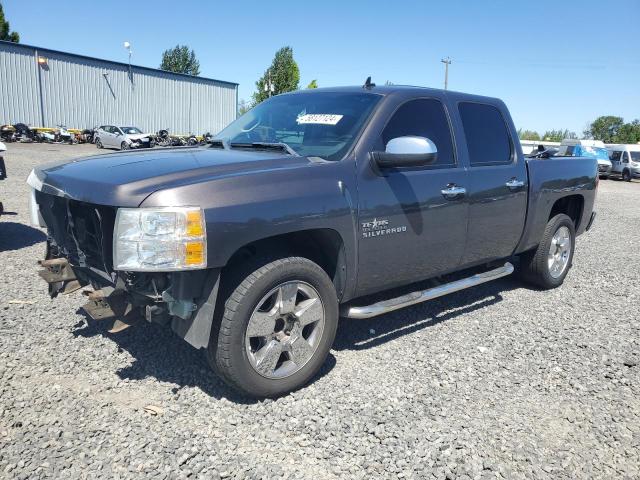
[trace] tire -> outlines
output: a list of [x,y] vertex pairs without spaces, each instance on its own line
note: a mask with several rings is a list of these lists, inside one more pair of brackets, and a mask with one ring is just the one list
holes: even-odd
[[[207,351],[208,363],[229,385],[247,395],[254,397],[277,397],[301,387],[311,380],[324,363],[334,340],[338,321],[338,301],[333,283],[321,267],[306,258],[288,257],[275,260],[251,260],[235,279],[228,280],[217,311],[222,313],[220,319],[214,319],[214,327]],[[293,314],[302,311],[306,314]]]
[[629,170],[624,170],[622,174],[622,179],[627,182],[630,182],[631,180],[631,175]]
[[120,148],[122,150],[128,150],[130,149],[130,145],[126,142],[122,142]]
[[99,137],[95,139],[95,144],[98,149],[102,149],[103,147],[103,145]]
[[[524,280],[543,289],[551,289],[562,285],[571,266],[575,247],[575,227],[571,218],[564,214],[558,214],[548,221],[541,241],[537,248],[522,255],[520,261],[521,275]],[[568,250],[566,257],[562,254],[555,258],[563,257],[562,270],[558,271],[551,268],[556,264],[550,257],[553,242],[557,251],[562,251],[563,247],[555,239],[557,234],[561,235],[565,231],[568,235]]]

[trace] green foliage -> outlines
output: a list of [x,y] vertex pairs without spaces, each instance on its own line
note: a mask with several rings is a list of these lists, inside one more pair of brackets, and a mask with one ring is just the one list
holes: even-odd
[[631,144],[640,143],[640,119],[634,119],[631,123],[627,123],[623,124],[620,128],[616,139],[616,143],[620,143]]
[[559,130],[550,130],[545,132],[542,136],[541,140],[553,142],[560,142],[564,139],[577,139],[578,137],[576,133],[568,130],[557,129]]
[[585,136],[596,140],[600,140],[606,143],[636,143],[640,142],[640,120],[636,119],[630,123],[625,123],[622,117],[612,116],[601,116],[595,119],[584,132]]
[[608,143],[616,143],[618,132],[624,123],[623,118],[615,116],[601,116],[595,119],[584,132],[585,136]]
[[298,89],[300,75],[298,66],[293,57],[293,48],[286,46],[277,51],[271,65],[260,79],[256,83],[256,91],[253,95],[254,104],[257,104],[270,97],[269,89],[264,87],[270,83],[273,88],[270,95],[276,95],[287,92],[293,91]]
[[525,130],[519,129],[518,131],[518,135],[521,140],[532,140],[536,141],[541,139],[539,134],[535,131],[531,130]]
[[185,46],[178,45],[174,48],[163,51],[162,62],[159,69],[172,72],[196,76],[200,75],[199,62],[196,58],[194,51]]
[[314,89],[318,88],[317,80],[315,79],[314,79],[307,85],[307,89]]
[[15,32],[10,32],[10,26],[9,22],[5,20],[3,9],[0,3],[0,40],[8,41],[16,43],[19,43],[20,37],[18,33],[14,31]]

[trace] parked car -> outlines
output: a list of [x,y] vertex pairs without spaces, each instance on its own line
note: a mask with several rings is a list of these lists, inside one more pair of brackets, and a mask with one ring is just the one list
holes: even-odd
[[640,144],[612,144],[606,146],[609,153],[609,157],[612,164],[611,176],[620,176],[624,181],[631,181],[632,178],[640,178]]
[[[7,174],[6,167],[3,156],[3,154],[6,150],[6,145],[2,142],[0,142],[0,180],[3,180],[7,178]],[[0,200],[0,216],[4,211],[4,207],[2,202]]]
[[609,158],[609,154],[606,149],[603,141],[591,140],[565,139],[562,141],[557,155],[562,156],[587,157],[596,158],[598,163],[598,171],[601,178],[608,178],[612,169],[612,164]]
[[[209,362],[225,381],[246,394],[261,397],[278,396],[310,382],[325,361],[335,336],[339,314],[361,320],[512,274],[516,256],[525,279],[544,289],[560,287],[572,265],[576,237],[591,228],[598,178],[595,158],[523,158],[514,124],[504,103],[498,99],[425,88],[392,86],[376,87],[368,82],[364,87],[306,90],[271,97],[232,123],[205,147],[163,151],[150,163],[148,154],[113,155],[33,170],[28,182],[34,189],[33,220],[48,228],[48,251],[42,272],[52,296],[87,285],[94,286],[85,310],[96,319],[110,318],[116,331],[140,318],[168,325],[195,348],[207,348]],[[421,282],[428,278],[435,282],[429,289]]]
[[149,148],[154,146],[153,135],[148,133],[144,133],[139,129],[135,127],[122,127],[110,125],[98,127],[95,133],[95,143],[98,148],[118,148],[122,150],[126,150],[136,148]]

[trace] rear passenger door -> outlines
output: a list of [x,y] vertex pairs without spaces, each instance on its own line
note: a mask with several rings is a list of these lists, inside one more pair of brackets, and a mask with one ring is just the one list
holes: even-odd
[[103,134],[104,139],[102,143],[106,147],[113,147],[113,128],[115,127],[109,126],[105,126],[104,129],[104,136]]
[[528,177],[524,159],[518,152],[512,132],[512,126],[499,108],[494,105],[468,101],[458,102],[457,108],[466,145],[469,166],[468,175],[468,188],[469,216],[466,246],[461,266],[470,266],[510,256],[517,245],[524,229],[527,204]]

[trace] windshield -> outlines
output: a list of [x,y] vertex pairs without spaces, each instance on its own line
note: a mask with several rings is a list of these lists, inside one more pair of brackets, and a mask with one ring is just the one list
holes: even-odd
[[374,107],[381,97],[375,94],[365,93],[350,93],[311,92],[276,96],[261,103],[232,123],[215,137],[216,140],[223,140],[232,146],[236,144],[269,143],[285,143],[300,156],[317,157],[329,160],[340,160],[350,149]]
[[141,130],[135,127],[121,127],[121,129],[124,133],[125,134],[141,134],[142,132]]
[[631,160],[633,161],[640,162],[640,151],[632,151],[631,153],[630,151]]

